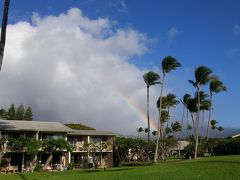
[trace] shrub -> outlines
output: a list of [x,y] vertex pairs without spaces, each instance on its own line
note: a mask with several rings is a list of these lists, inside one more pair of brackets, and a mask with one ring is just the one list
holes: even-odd
[[75,164],[73,163],[69,163],[68,168],[66,169],[71,170],[73,170],[75,166]]
[[35,168],[34,169],[35,172],[42,172],[43,170],[43,166],[40,164],[36,164]]

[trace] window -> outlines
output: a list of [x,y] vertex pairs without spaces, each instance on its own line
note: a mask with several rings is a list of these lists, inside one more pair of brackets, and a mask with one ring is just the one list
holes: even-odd
[[100,144],[102,140],[102,138],[100,137],[90,137],[90,142],[96,144]]

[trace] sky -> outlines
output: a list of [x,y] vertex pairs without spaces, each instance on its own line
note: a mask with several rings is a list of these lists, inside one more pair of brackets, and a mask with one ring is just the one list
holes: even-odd
[[[145,72],[154,71],[161,75],[161,62],[164,57],[170,55],[176,58],[183,65],[179,69],[168,74],[164,94],[173,93],[181,99],[185,93],[194,94],[195,90],[187,81],[194,78],[194,69],[201,64],[213,69],[214,74],[218,75],[227,87],[228,91],[214,95],[214,104],[213,119],[217,120],[222,127],[240,128],[238,100],[239,96],[239,89],[238,80],[240,60],[240,2],[236,0],[229,1],[225,0],[200,1],[184,0],[140,0],[83,0],[79,1],[73,0],[11,0],[4,61],[0,75],[0,85],[1,108],[7,108],[12,104],[29,106],[33,107],[34,120],[53,121],[68,123],[82,123],[102,130],[106,130],[124,134],[131,134],[136,133],[136,127],[147,127],[146,118],[146,86],[142,77]],[[160,86],[150,87],[150,108],[151,126],[156,129],[157,117],[156,100],[160,93]],[[171,110],[171,121],[181,121],[182,111],[182,105],[178,105],[175,109]],[[208,92],[208,84],[202,89]],[[4,4],[1,0],[1,12]]]

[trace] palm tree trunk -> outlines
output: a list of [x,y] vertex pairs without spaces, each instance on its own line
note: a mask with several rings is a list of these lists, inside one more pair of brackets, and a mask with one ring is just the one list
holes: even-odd
[[204,132],[203,134],[204,128],[204,120],[205,116],[204,118],[205,114],[205,111],[203,109],[203,113],[202,116],[203,114],[202,121],[201,134],[202,138],[203,136]]
[[209,116],[207,130],[207,134],[206,138],[208,141],[209,137],[209,131],[211,119],[212,105],[212,98],[213,94],[214,93],[210,92],[210,103],[211,107],[210,105]]
[[2,22],[1,34],[0,47],[0,71],[1,69],[3,58],[5,45],[6,37],[6,32],[8,17],[8,12],[10,1],[11,0],[5,0],[4,7]]
[[[182,118],[181,127],[183,127],[184,116],[185,110],[185,106],[183,103],[183,111]],[[181,131],[180,134],[181,132],[180,137],[180,145],[178,146],[181,146],[181,142],[183,133],[182,129]],[[179,159],[180,157],[180,147],[179,149]]]
[[[160,100],[159,109],[159,120],[158,133],[156,146],[155,151],[154,158],[154,162],[156,163],[158,159],[158,155],[159,143],[160,138],[164,137],[163,136],[163,126],[161,120],[162,104],[162,102],[163,88],[165,75],[163,73],[163,77],[161,87],[160,95],[159,100]],[[163,154],[163,146],[162,148],[162,156]]]
[[148,143],[149,145],[150,137],[150,126],[149,113],[149,86],[147,86],[147,114],[148,128]]
[[195,149],[194,156],[195,160],[197,158],[198,150],[198,144],[199,128],[200,112],[200,86],[198,83],[197,88],[198,97],[197,100],[198,100],[197,105],[197,109],[196,124],[196,137],[195,141],[196,139],[195,145]]

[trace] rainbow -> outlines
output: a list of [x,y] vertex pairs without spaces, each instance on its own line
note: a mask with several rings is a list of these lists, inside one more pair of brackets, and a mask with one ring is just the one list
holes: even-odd
[[[113,93],[115,94],[128,105],[128,107],[132,109],[134,113],[135,112],[138,115],[143,122],[147,125],[147,121],[146,110],[145,111],[140,108],[137,103],[132,100],[126,95],[121,91],[112,85],[107,84],[109,85],[107,86],[110,87]],[[150,119],[150,125],[151,129],[157,130],[157,125],[155,121],[151,118]]]

